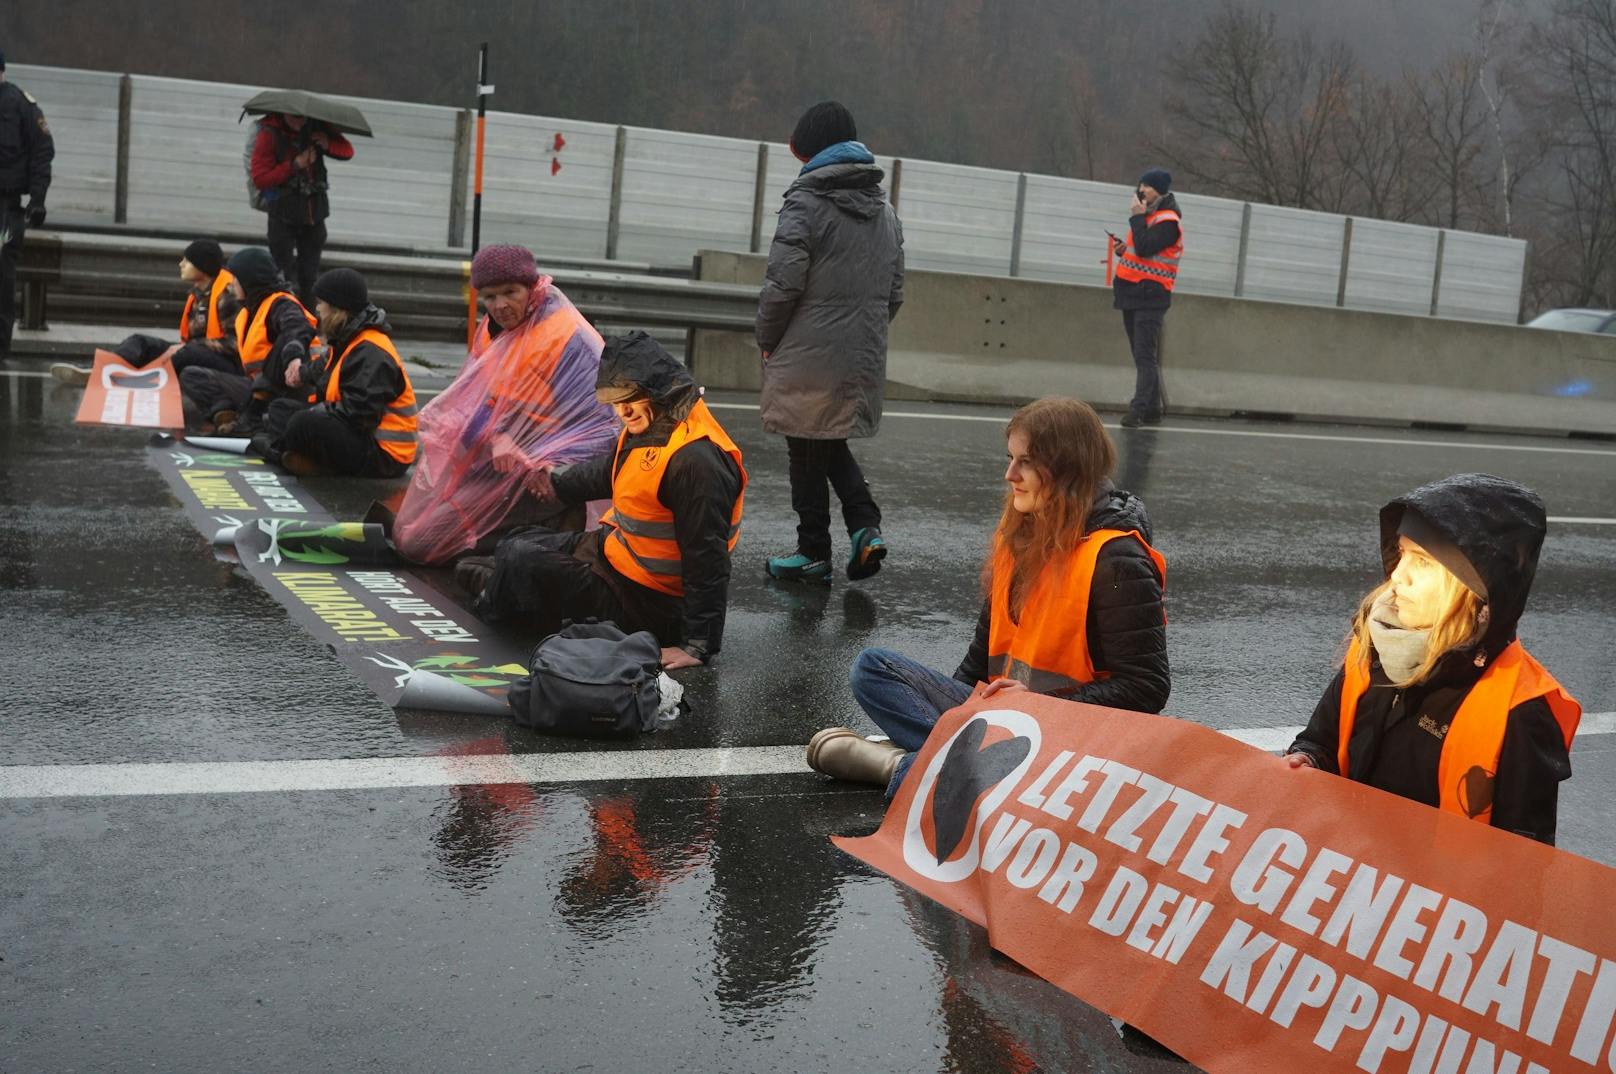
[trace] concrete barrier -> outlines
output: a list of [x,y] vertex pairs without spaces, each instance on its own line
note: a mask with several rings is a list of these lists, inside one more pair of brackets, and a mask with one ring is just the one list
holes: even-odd
[[[1163,360],[1170,412],[1185,414],[1256,413],[1364,423],[1616,435],[1616,338],[1468,321],[1185,294],[1176,296],[1163,337]],[[1126,408],[1135,374],[1109,288],[914,270],[906,278],[906,303],[892,327],[888,372],[891,398],[1014,403],[1049,394],[1075,394],[1106,410]],[[693,368],[708,387],[750,390],[759,388],[758,351],[747,333],[697,331],[689,346]],[[703,251],[697,262],[699,280],[759,285],[766,262],[763,256]]]

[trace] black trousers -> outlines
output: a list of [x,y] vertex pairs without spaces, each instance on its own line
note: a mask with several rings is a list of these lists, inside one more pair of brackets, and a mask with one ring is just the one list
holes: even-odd
[[376,478],[392,478],[402,474],[407,468],[385,452],[370,432],[359,428],[322,406],[312,406],[292,399],[276,399],[270,403],[265,419],[265,427],[275,448],[283,453],[297,452],[329,472],[345,476]]
[[237,369],[228,373],[209,366],[190,366],[179,373],[179,377],[182,393],[199,419],[209,420],[222,411],[242,411],[251,399],[251,381]]
[[[216,370],[222,373],[240,375],[240,363],[233,354],[218,352],[198,340],[182,344],[171,360],[177,377],[190,368],[203,368]],[[172,344],[158,337],[141,334],[134,334],[126,338],[112,350],[136,368],[140,368],[162,356]]]
[[24,237],[25,221],[20,198],[0,194],[0,234],[7,236],[0,248],[0,361],[10,356],[13,329],[17,311],[17,269]]
[[500,542],[495,555],[495,570],[474,610],[490,620],[517,624],[547,635],[560,629],[565,620],[592,617],[616,622],[627,633],[643,627],[629,624],[630,617],[616,591],[579,552],[582,541],[599,541],[598,533],[564,532],[535,528],[508,536]]
[[270,214],[267,235],[269,249],[283,276],[294,283],[298,297],[308,309],[313,310],[314,302],[313,287],[320,270],[321,257],[327,236],[325,223],[299,224],[286,222]]
[[880,525],[882,516],[865,479],[845,440],[806,439],[787,436],[792,508],[799,515],[797,551],[811,559],[829,559],[831,551],[829,490],[834,488],[841,505],[844,524],[850,535],[863,528]]
[[1130,406],[1131,412],[1142,417],[1160,418],[1166,404],[1159,352],[1161,332],[1167,310],[1163,309],[1122,310],[1125,329],[1136,368],[1136,387]]

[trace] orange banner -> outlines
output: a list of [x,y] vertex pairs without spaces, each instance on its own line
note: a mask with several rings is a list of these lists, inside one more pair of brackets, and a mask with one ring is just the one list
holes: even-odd
[[1066,991],[1130,1023],[1212,1073],[1368,1071],[1372,1074],[1564,1074],[1616,1070],[1611,1038],[1616,996],[1616,871],[1562,851],[1316,770],[1290,770],[1280,759],[1184,721],[1073,704],[1019,691],[968,703],[941,719],[876,834],[835,844],[986,928],[993,946]]
[[97,424],[171,430],[183,430],[184,422],[180,387],[170,359],[174,350],[140,368],[133,367],[120,357],[108,351],[96,349],[93,369],[76,417],[78,424]]

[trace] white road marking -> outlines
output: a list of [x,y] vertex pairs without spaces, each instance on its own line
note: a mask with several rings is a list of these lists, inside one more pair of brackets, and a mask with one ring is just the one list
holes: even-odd
[[[1616,457],[1616,449],[1575,448],[1543,445],[1475,442],[1334,434],[1281,432],[1247,429],[1233,429],[1161,425],[1151,427],[1151,431],[1197,435],[1238,436],[1262,438],[1422,447],[1436,447]],[[926,412],[913,412],[885,410],[882,417],[997,423],[1004,424],[1008,417]],[[758,404],[710,402],[709,407],[716,409],[758,410]],[[1107,429],[1121,429],[1120,424],[1104,423]]]
[[[503,784],[542,784],[807,773],[803,745],[778,746],[663,750],[633,750],[548,754],[411,757],[279,761],[0,766],[0,799],[296,792]],[[1230,729],[1221,733],[1257,748],[1276,753],[1290,744],[1301,727]],[[1616,732],[1616,711],[1584,715],[1578,738]]]
[[1577,517],[1565,516],[1548,516],[1547,521],[1551,523],[1581,525],[1616,525],[1616,518]]

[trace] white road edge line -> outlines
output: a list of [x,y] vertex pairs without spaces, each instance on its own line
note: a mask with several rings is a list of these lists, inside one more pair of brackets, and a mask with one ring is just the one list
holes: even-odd
[[[299,792],[525,783],[544,784],[672,778],[799,774],[807,772],[802,745],[783,746],[440,757],[401,757],[282,761],[0,766],[0,799]],[[1231,729],[1222,733],[1254,747],[1275,753],[1287,747],[1301,727]],[[1616,733],[1616,711],[1585,714],[1578,737]]]
[[[1243,429],[1227,429],[1158,425],[1150,428],[1154,432],[1200,435],[1231,436],[1330,442],[1359,443],[1421,447],[1437,447],[1616,457],[1616,449],[1577,448],[1539,445],[1433,440],[1336,434],[1279,432]],[[884,410],[883,417],[996,423],[1004,424],[1009,417]],[[707,404],[713,409],[758,410],[758,404],[711,402]],[[1117,423],[1103,423],[1107,429],[1121,429]]]
[[1567,516],[1548,516],[1547,521],[1551,523],[1581,525],[1616,525],[1616,518],[1577,517]]

